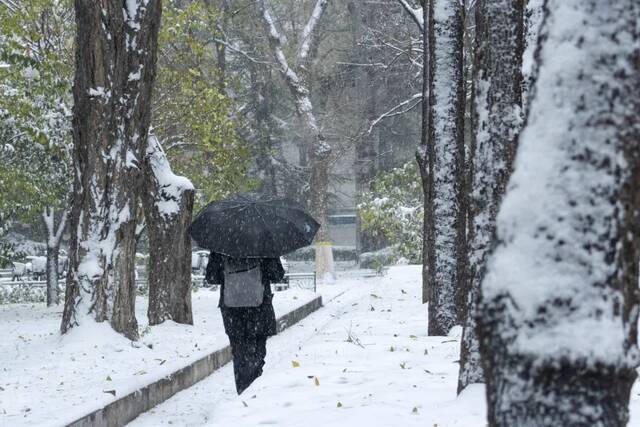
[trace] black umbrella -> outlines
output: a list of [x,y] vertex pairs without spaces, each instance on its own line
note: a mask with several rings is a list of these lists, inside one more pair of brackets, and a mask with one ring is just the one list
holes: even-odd
[[288,199],[270,197],[253,193],[238,194],[231,198],[210,203],[198,214],[191,227],[191,235],[198,245],[215,252],[234,257],[277,257],[310,244],[321,225],[294,202]]

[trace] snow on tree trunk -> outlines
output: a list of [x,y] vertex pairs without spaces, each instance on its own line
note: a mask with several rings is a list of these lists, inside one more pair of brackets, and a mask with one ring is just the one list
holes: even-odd
[[165,154],[156,137],[151,134],[148,138],[148,146],[144,164],[145,184],[142,199],[149,239],[149,268],[148,272],[149,294],[148,316],[150,325],[159,324],[166,320],[172,320],[178,323],[193,324],[191,297],[191,240],[189,229],[191,223],[194,195],[194,187],[188,179],[173,174]]
[[426,25],[429,40],[430,94],[430,115],[427,146],[429,166],[430,189],[427,193],[430,244],[434,250],[429,250],[428,269],[429,315],[428,335],[446,335],[453,326],[460,321],[466,308],[459,305],[463,299],[459,294],[465,291],[466,249],[466,227],[464,161],[464,91],[463,68],[463,32],[464,12],[462,4],[457,0],[434,0],[430,2],[431,17]]
[[60,222],[57,228],[55,226],[55,210],[51,207],[45,207],[42,216],[47,234],[46,267],[46,298],[47,306],[51,306],[59,303],[58,263],[59,259],[59,251],[63,233],[66,226],[68,211],[63,212],[61,216]]
[[484,275],[486,259],[495,233],[495,219],[505,192],[512,166],[512,162],[522,121],[521,105],[523,34],[523,9],[522,0],[479,0],[476,4],[476,55],[475,84],[476,116],[474,120],[475,146],[473,163],[471,205],[473,214],[469,245],[470,256],[468,310],[462,335],[458,392],[462,391],[468,384],[484,381],[476,332],[476,304],[481,283]]
[[526,2],[524,25],[524,50],[522,63],[523,85],[522,94],[523,92],[523,111],[526,113],[529,101],[528,95],[533,87],[534,81],[535,50],[538,44],[538,38],[543,15],[543,6],[544,0],[522,0]]
[[302,39],[296,59],[296,66],[292,68],[283,50],[283,42],[271,14],[265,6],[263,0],[256,0],[255,4],[268,38],[272,53],[281,73],[294,100],[295,108],[305,130],[306,136],[309,140],[307,155],[310,166],[310,205],[311,213],[321,226],[316,236],[316,273],[321,280],[325,275],[333,275],[333,259],[328,228],[327,201],[329,181],[329,166],[332,147],[326,140],[317,121],[311,100],[308,84],[308,77],[317,51],[318,35],[318,24],[330,0],[317,0],[311,16],[302,32]]
[[629,418],[628,403],[640,356],[637,346],[638,298],[638,261],[640,254],[640,140],[640,37],[638,33],[640,9],[636,0],[605,2],[598,0],[546,0],[536,59],[537,73],[526,126],[522,134],[511,180],[497,219],[497,244],[488,262],[486,277],[482,284],[478,329],[487,384],[488,416],[490,426],[625,426]]
[[142,183],[141,163],[146,151],[150,114],[151,90],[155,72],[157,37],[161,13],[161,0],[102,0],[76,0],[77,44],[73,125],[75,177],[73,206],[70,221],[71,234],[66,299],[61,329],[63,333],[83,323],[83,317],[92,316],[97,322],[108,321],[115,330],[132,339],[139,337],[135,315],[135,281],[134,274],[137,195]]
[[47,307],[51,307],[53,305],[58,305],[60,302],[59,294],[58,271],[59,251],[59,247],[53,247],[47,246],[46,253],[46,301]]

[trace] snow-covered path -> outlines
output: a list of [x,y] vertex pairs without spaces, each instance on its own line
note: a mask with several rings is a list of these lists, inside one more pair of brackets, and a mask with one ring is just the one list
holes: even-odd
[[229,365],[190,389],[183,392],[134,421],[131,426],[240,426],[273,425],[292,427],[361,426],[485,426],[483,387],[474,386],[457,399],[455,395],[458,365],[459,337],[426,337],[427,313],[420,300],[420,266],[393,267],[386,277],[342,283],[347,292],[326,303],[326,307],[268,342],[268,355],[264,374],[241,397],[235,394],[232,369]]

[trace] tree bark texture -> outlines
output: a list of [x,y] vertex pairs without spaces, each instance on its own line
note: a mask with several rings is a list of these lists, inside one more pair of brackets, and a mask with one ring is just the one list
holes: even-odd
[[49,246],[48,244],[46,252],[46,280],[47,284],[46,295],[46,301],[47,307],[59,304],[60,300],[59,295],[58,269],[59,253],[59,246]]
[[99,322],[108,321],[115,330],[132,339],[138,338],[135,314],[135,282],[134,273],[137,196],[142,183],[141,162],[145,155],[150,117],[151,89],[155,74],[157,37],[161,13],[161,0],[132,0],[125,3],[120,0],[75,0],[77,40],[73,127],[75,177],[73,206],[70,221],[71,234],[66,299],[61,329],[63,333],[81,324],[84,316],[90,316]]
[[422,22],[428,25],[417,25],[422,32],[423,62],[423,76],[421,122],[421,138],[420,145],[416,151],[416,159],[420,173],[423,193],[423,206],[424,210],[423,227],[422,264],[422,304],[429,303],[429,287],[431,283],[430,276],[434,272],[435,250],[433,223],[433,204],[431,203],[433,190],[433,183],[429,174],[433,167],[433,145],[428,142],[433,139],[433,129],[430,125],[432,120],[431,97],[432,92],[431,88],[432,82],[431,78],[432,72],[432,52],[429,46],[433,41],[433,33],[427,29],[432,27],[430,7],[428,0],[422,0]]
[[150,325],[156,325],[168,320],[184,324],[193,324],[191,297],[191,240],[189,229],[191,223],[194,198],[194,188],[190,181],[185,178],[173,175],[167,158],[155,136],[151,134],[148,138],[148,148],[144,163],[144,173],[145,183],[142,199],[149,239],[150,256],[148,269],[149,299],[148,316]]
[[461,2],[454,0],[432,0],[429,4],[430,17],[426,26],[429,39],[430,94],[429,99],[430,115],[427,145],[430,190],[426,193],[428,228],[432,246],[427,252],[429,256],[428,261],[429,322],[428,335],[446,335],[455,324],[460,323],[466,309],[463,302],[466,298],[466,231],[464,145],[464,105],[465,101],[463,59],[463,36],[464,10]]
[[538,38],[543,15],[543,6],[544,0],[524,0],[525,4],[524,21],[524,50],[522,64],[522,70],[523,78],[522,85],[523,103],[522,101],[524,115],[528,109],[529,99],[528,95],[533,87],[534,83],[535,51],[538,44]]
[[255,150],[257,154],[255,159],[257,171],[261,181],[261,186],[260,191],[275,196],[284,191],[279,191],[278,178],[276,171],[276,157],[278,154],[278,148],[274,143],[274,139],[272,135],[272,127],[271,118],[274,107],[274,102],[273,97],[269,92],[269,83],[271,79],[270,70],[250,62],[248,65],[250,72],[252,90],[251,91],[252,102],[255,107],[254,117],[255,123],[255,127],[251,131],[255,133],[256,146]]
[[458,392],[471,383],[484,382],[476,330],[476,310],[478,295],[483,278],[487,256],[494,237],[496,216],[506,190],[522,120],[521,105],[522,94],[523,6],[522,0],[479,0],[476,4],[476,46],[475,97],[476,103],[474,123],[475,140],[470,204],[473,213],[472,224],[473,232],[469,234],[469,283],[468,310],[462,335]]
[[626,426],[629,416],[628,403],[640,356],[637,347],[638,297],[638,261],[640,257],[640,130],[640,38],[639,33],[640,5],[634,0],[607,2],[595,0],[546,0],[537,54],[535,81],[525,129],[521,135],[512,177],[497,219],[497,242],[488,262],[479,305],[478,329],[487,385],[489,426]]
[[68,211],[62,212],[58,226],[55,226],[55,210],[51,207],[45,207],[42,216],[47,234],[46,265],[46,302],[48,307],[59,304],[60,301],[59,294],[58,268],[60,244],[62,239],[62,235],[65,229],[68,215]]

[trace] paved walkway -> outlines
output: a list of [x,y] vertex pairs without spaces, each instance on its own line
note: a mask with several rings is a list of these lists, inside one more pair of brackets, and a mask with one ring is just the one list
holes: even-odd
[[352,283],[348,291],[297,325],[269,341],[265,373],[241,397],[235,394],[232,369],[229,365],[190,389],[181,393],[133,422],[131,426],[243,426],[274,425],[291,427],[362,426],[484,426],[484,408],[481,387],[471,390],[468,396],[455,400],[455,390],[457,377],[458,337],[426,337],[427,312],[420,300],[420,267],[393,268],[387,277],[370,279]]

